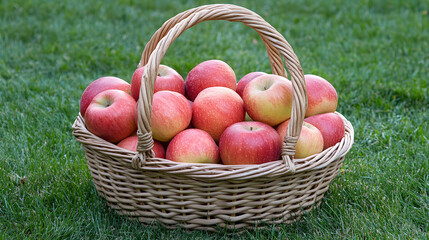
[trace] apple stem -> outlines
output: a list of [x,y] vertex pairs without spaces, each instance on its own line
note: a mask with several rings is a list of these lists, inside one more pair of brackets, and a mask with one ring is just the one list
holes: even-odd
[[253,127],[251,125],[250,130],[251,131],[253,131]]

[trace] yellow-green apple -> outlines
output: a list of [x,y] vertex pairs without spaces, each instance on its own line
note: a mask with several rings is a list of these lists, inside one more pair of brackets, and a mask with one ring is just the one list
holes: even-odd
[[318,128],[321,133],[323,137],[324,145],[324,150],[336,144],[341,141],[344,136],[345,132],[345,126],[343,121],[340,116],[334,113],[323,113],[325,114],[320,114],[309,117],[304,119],[304,121],[309,123]]
[[[154,87],[154,93],[159,91],[166,90],[177,92],[185,96],[185,87],[184,80],[180,74],[172,68],[168,66],[164,65],[159,65],[158,72]],[[145,67],[141,67],[136,69],[132,77],[131,86],[131,91],[132,95],[136,101],[138,101],[141,84],[141,82]]]
[[210,135],[206,132],[202,130],[198,129],[186,129],[175,136],[170,142],[167,148],[166,153],[166,159],[178,162],[191,163],[219,163],[219,152],[218,147]]
[[293,91],[291,82],[287,79],[277,75],[268,74],[257,77],[247,84],[243,93],[243,100],[246,111],[253,120],[266,123],[271,126],[274,126],[290,118],[292,106],[292,99]]
[[246,111],[245,116],[245,121],[253,121],[253,120]]
[[246,122],[241,122],[233,124],[224,131],[219,142],[219,150],[221,159],[223,163],[228,165],[249,164],[260,164],[272,161],[278,160],[280,157],[282,142],[279,135],[273,127],[261,122],[250,121]]
[[[297,143],[295,147],[295,158],[303,158],[319,153],[323,151],[323,138],[321,132],[314,126],[307,122],[303,122],[303,124]],[[283,141],[286,135],[288,125],[291,120],[287,120],[279,125],[276,129],[282,140]]]
[[314,75],[308,74],[304,75],[305,79],[306,86],[308,98],[308,107],[306,112],[305,117],[307,117],[323,113],[332,112],[336,111],[338,99],[337,93],[334,87],[328,81],[321,77]]
[[102,77],[90,83],[84,91],[81,97],[80,102],[80,112],[83,117],[84,117],[86,110],[88,106],[91,102],[94,97],[99,93],[109,89],[115,89],[124,91],[129,94],[131,94],[131,88],[130,84],[123,80],[119,78],[110,76],[105,76],[107,77]]
[[98,136],[110,142],[115,143],[120,141],[133,133],[138,129],[134,118],[135,116],[136,102],[131,95],[123,91],[114,89],[110,89],[97,94],[92,100],[86,110],[84,118],[88,130]]
[[187,97],[192,101],[194,101],[198,94],[203,90],[210,87],[220,86],[236,90],[236,77],[234,72],[232,68],[226,63],[222,61],[218,60],[209,60],[203,62],[199,64],[191,70],[188,74],[186,78],[185,84],[186,92]]
[[[138,140],[138,136],[137,135],[133,135],[124,139],[117,144],[118,146],[119,147],[135,152],[137,151]],[[155,140],[154,141],[154,145],[152,149],[154,152],[156,158],[165,158],[165,152],[164,148],[161,143]]]
[[151,125],[152,135],[154,139],[164,142],[171,140],[174,136],[183,130],[187,128],[191,121],[192,116],[192,112],[191,107],[187,99],[181,94],[172,91],[165,90],[154,93],[153,97],[151,117]]
[[221,87],[212,87],[202,90],[195,100],[192,106],[192,125],[196,128],[201,129],[209,133],[216,142],[219,141],[221,135],[226,128],[234,123],[244,121],[245,113],[243,101],[237,93],[229,88]]
[[241,97],[243,97],[243,92],[246,85],[255,78],[259,76],[267,74],[268,73],[260,72],[251,72],[242,77],[237,84],[236,91],[240,96]]

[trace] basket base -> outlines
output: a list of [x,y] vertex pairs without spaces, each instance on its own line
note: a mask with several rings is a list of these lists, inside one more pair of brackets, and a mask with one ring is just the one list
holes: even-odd
[[[304,177],[288,176],[275,180],[259,182],[231,183],[230,192],[236,192],[234,200],[227,202],[225,200],[232,197],[216,192],[216,184],[226,184],[208,180],[204,191],[198,188],[198,192],[206,192],[206,204],[202,205],[192,201],[195,196],[187,195],[193,191],[184,187],[180,188],[174,196],[170,196],[166,191],[165,186],[159,185],[159,189],[147,192],[142,189],[121,189],[124,193],[124,198],[120,198],[119,188],[110,184],[111,180],[107,181],[99,171],[91,171],[97,191],[106,201],[108,206],[119,215],[124,216],[131,220],[135,220],[147,225],[156,227],[158,225],[170,229],[182,228],[189,230],[202,230],[215,232],[224,231],[230,231],[239,232],[247,230],[256,230],[270,227],[280,228],[285,224],[291,224],[300,220],[303,216],[314,208],[319,206],[332,180],[338,173],[344,158],[342,157],[327,166],[328,170],[310,171]],[[126,192],[135,192],[136,196],[148,195],[147,199],[131,204]],[[148,173],[157,185],[166,178],[153,173]],[[250,189],[259,192],[258,197],[252,196],[252,200],[245,198]],[[93,165],[88,161],[88,167]],[[310,185],[305,185],[309,182],[314,182]],[[172,206],[172,200],[177,206]],[[265,191],[263,188],[265,183]]]

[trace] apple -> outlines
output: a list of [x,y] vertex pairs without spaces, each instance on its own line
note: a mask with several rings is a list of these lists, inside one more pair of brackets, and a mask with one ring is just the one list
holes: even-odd
[[[172,68],[168,66],[164,65],[160,65],[158,69],[158,73],[157,77],[155,81],[154,89],[154,93],[159,91],[166,90],[177,92],[185,96],[185,87],[184,80],[181,75]],[[136,101],[138,101],[141,84],[141,82],[145,67],[141,67],[136,69],[132,77],[131,86],[131,91],[132,95]]]
[[245,121],[253,121],[253,120],[246,111],[245,116]]
[[266,123],[271,126],[277,125],[291,117],[292,99],[293,91],[291,82],[287,79],[277,75],[267,74],[257,77],[247,84],[243,93],[243,100],[246,111],[253,120]]
[[203,90],[210,87],[220,86],[236,90],[236,77],[234,72],[232,68],[226,63],[222,61],[218,60],[209,60],[203,62],[199,64],[191,70],[188,74],[186,78],[185,85],[187,97],[192,101],[194,101],[198,94]]
[[80,102],[80,114],[84,117],[86,110],[88,106],[91,102],[94,97],[99,93],[109,89],[116,89],[124,91],[128,93],[129,94],[131,94],[131,88],[130,84],[123,80],[119,78],[110,76],[105,76],[107,77],[102,77],[90,83],[84,91],[81,97]]
[[202,130],[198,129],[188,129],[181,132],[174,137],[169,144],[167,148],[166,155],[166,159],[178,162],[193,163],[219,163],[219,152],[218,147],[210,135],[206,132]]
[[164,90],[154,93],[153,98],[152,106],[151,125],[152,134],[153,138],[159,141],[165,142],[170,140],[177,134],[183,130],[187,128],[191,121],[192,115],[192,110],[190,105],[187,99],[181,94],[173,91]]
[[228,127],[223,133],[219,142],[219,152],[223,163],[228,165],[249,164],[260,164],[280,159],[280,157],[282,142],[279,135],[273,127],[261,122],[249,121],[247,122],[242,122],[236,123]]
[[126,149],[130,151],[136,152],[138,141],[138,136],[136,135],[132,135],[128,137],[127,137],[119,142],[117,145],[119,147]]
[[325,114],[320,114],[309,117],[304,119],[304,121],[309,123],[316,127],[321,133],[323,137],[324,145],[323,149],[326,149],[336,144],[341,141],[344,136],[345,132],[345,126],[342,118],[338,115],[334,113],[323,113]]
[[154,141],[154,145],[152,149],[154,151],[155,157],[156,158],[165,158],[165,149],[161,143],[155,140]]
[[234,123],[244,121],[245,113],[243,101],[237,93],[229,88],[221,87],[211,87],[201,91],[195,100],[192,106],[192,125],[196,128],[206,131],[216,142],[219,141],[221,135],[225,129]]
[[[135,152],[137,151],[138,140],[138,136],[137,135],[133,135],[124,139],[117,144],[118,146],[119,147]],[[159,142],[155,140],[152,141],[154,141],[154,145],[152,149],[154,152],[156,158],[165,158],[165,151],[163,145]]]
[[243,97],[243,94],[245,86],[247,86],[247,84],[255,78],[259,76],[267,74],[268,73],[260,72],[251,72],[242,77],[239,81],[236,88],[236,92],[241,96],[239,97]]
[[314,75],[309,74],[305,75],[304,74],[306,86],[308,98],[308,107],[306,112],[305,117],[307,117],[323,113],[334,112],[336,111],[338,99],[337,93],[335,89],[328,81],[321,77]]
[[135,116],[136,102],[132,96],[122,90],[110,89],[97,94],[90,103],[86,110],[84,118],[88,130],[98,136],[110,142],[114,143],[118,142],[132,134],[137,130],[137,126],[134,117]]
[[[321,132],[314,126],[307,122],[303,122],[303,124],[297,143],[295,147],[295,158],[303,158],[319,153],[323,151],[323,138]],[[276,129],[280,136],[283,142],[286,135],[287,130],[290,120],[287,120],[279,125]]]
[[[187,128],[187,129],[194,128],[192,125],[192,118],[191,121]],[[188,99],[189,104],[190,104],[192,110],[192,108],[193,102]]]

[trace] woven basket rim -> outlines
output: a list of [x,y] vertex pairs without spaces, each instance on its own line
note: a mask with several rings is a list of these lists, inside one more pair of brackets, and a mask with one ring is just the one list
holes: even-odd
[[[288,171],[288,167],[281,159],[263,164],[235,165],[213,164],[189,163],[182,163],[160,158],[147,158],[145,166],[142,166],[141,171],[160,171],[173,174],[179,174],[199,179],[214,180],[240,180],[251,179],[261,177],[273,177],[285,174],[294,174]],[[295,174],[306,171],[323,168],[335,159],[344,156],[352,147],[354,140],[354,130],[350,122],[342,115],[338,112],[334,112],[342,118],[346,129],[345,134],[341,141],[335,145],[326,149],[320,153],[304,158],[298,159],[294,158],[296,169]],[[79,114],[73,125],[73,133],[78,141],[91,147],[108,156],[114,156],[121,160],[120,164],[128,168],[133,169],[132,164],[132,158],[138,153],[120,147],[103,139],[88,131],[85,125],[83,117]]]

